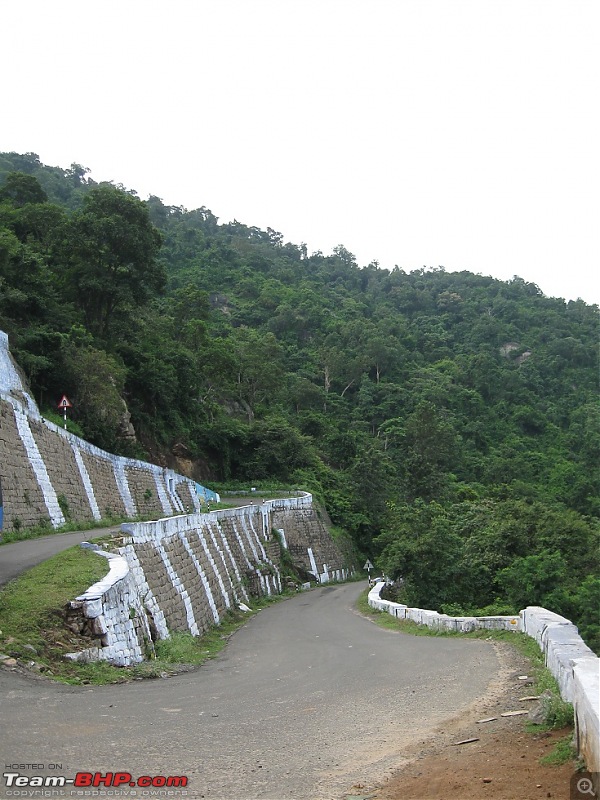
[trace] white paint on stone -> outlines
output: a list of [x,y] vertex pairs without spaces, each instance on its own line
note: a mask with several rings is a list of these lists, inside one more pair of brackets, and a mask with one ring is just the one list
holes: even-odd
[[14,414],[18,432],[27,453],[28,458],[34,472],[43,497],[53,527],[59,527],[65,524],[66,520],[58,503],[57,495],[51,482],[45,464],[31,430],[28,418],[19,408],[13,407]]
[[167,623],[163,612],[147,581],[146,576],[137,556],[135,549],[132,544],[128,543],[121,551],[126,559],[133,575],[145,608],[152,617],[159,638],[165,639],[170,637]]
[[9,344],[8,335],[4,332],[0,330],[0,396],[8,400],[14,406],[18,406],[33,418],[39,419],[40,415],[36,404],[32,397],[26,390],[15,367],[9,351]]
[[312,548],[309,547],[307,550],[309,559],[311,566],[311,571],[314,575],[317,580],[319,579],[319,573],[317,567],[316,562]]
[[[225,587],[219,568],[210,550],[204,534],[205,528],[204,526],[197,529],[197,534],[201,545],[211,565],[222,594],[225,604],[228,609],[231,607],[230,599]],[[223,559],[222,564],[225,574],[227,572],[224,560]],[[215,551],[220,552],[217,547]]]
[[232,528],[241,550],[245,560],[248,568],[252,569],[252,565],[248,557],[242,538],[239,533],[237,529],[235,518],[232,522]]
[[281,543],[285,550],[289,549],[288,546],[286,538],[284,529],[282,528],[277,529],[277,530],[281,538]]
[[[256,535],[251,535],[248,529],[248,519],[246,514],[239,519],[239,523],[240,527],[246,538],[246,542],[250,545],[254,558],[257,563],[263,560],[260,555],[255,545],[256,539]],[[251,532],[254,534],[254,531]]]
[[[202,583],[215,623],[219,625],[220,619],[210,585],[207,577],[201,564],[193,551],[186,535],[182,532],[181,540],[197,571]],[[188,536],[194,533],[198,536],[201,544],[203,544],[198,531],[189,531]],[[227,607],[229,607],[229,600],[227,597]],[[212,560],[209,555],[209,560]],[[204,549],[206,554],[206,547]]]
[[227,578],[233,598],[237,602],[239,599],[237,595],[236,588],[231,575],[231,570],[233,570],[236,575],[238,583],[240,582],[239,573],[237,573],[237,567],[232,557],[230,558],[231,568],[228,567],[227,564],[224,551],[218,544],[210,519],[207,519],[204,529],[210,537],[214,550],[218,555],[221,561],[223,569],[222,574]]
[[72,439],[69,443],[71,447],[78,469],[82,482],[84,486],[92,515],[98,522],[101,518],[101,515],[95,496],[92,484],[86,467],[79,449]]
[[136,508],[129,487],[125,471],[126,461],[123,459],[114,458],[116,459],[111,459],[115,476],[116,484],[128,516],[136,516]]
[[[234,557],[227,538],[217,520],[216,525],[225,550],[227,553],[232,564],[236,580],[239,587],[245,600],[249,600],[249,596],[241,580],[241,577],[237,563]],[[212,525],[211,530],[212,532]]]
[[154,470],[153,473],[153,477],[155,482],[157,494],[164,514],[168,516],[173,513],[173,508],[167,494],[163,480],[158,471]]
[[[161,539],[155,542],[156,549],[160,556],[173,586],[180,596],[184,604],[189,629],[192,635],[198,636],[200,632],[196,622],[191,602],[189,595],[172,564]],[[164,520],[161,522],[171,522],[171,520]]]

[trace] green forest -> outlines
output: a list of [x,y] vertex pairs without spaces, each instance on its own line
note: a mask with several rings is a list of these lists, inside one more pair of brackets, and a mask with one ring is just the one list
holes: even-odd
[[144,201],[120,184],[94,182],[78,163],[67,169],[43,165],[36,154],[0,153],[0,324],[44,414],[50,417],[63,393],[74,403],[72,429],[104,449],[172,465],[177,453],[193,464],[193,477],[205,483],[249,485],[268,481],[311,490],[323,501],[335,525],[349,532],[359,549],[392,578],[402,578],[401,601],[453,613],[513,613],[526,605],[543,605],[574,620],[590,645],[600,652],[599,501],[598,306],[546,297],[538,287],[516,276],[507,282],[468,272],[447,273],[443,268],[386,271],[376,263],[361,266],[342,244],[326,255],[286,241],[281,233],[234,222],[223,223],[206,207],[190,210],[165,205],[157,196]]

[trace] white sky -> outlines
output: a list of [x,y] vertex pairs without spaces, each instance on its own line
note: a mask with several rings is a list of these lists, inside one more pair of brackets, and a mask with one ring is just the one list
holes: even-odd
[[44,163],[67,168],[74,161],[91,169],[92,178],[124,184],[144,198],[155,193],[167,204],[210,208],[220,219],[281,230],[285,239],[326,253],[343,243],[362,265],[377,259],[382,267],[465,269],[506,280],[517,274],[549,295],[600,303],[599,259],[600,183],[599,131],[600,7],[598,0],[74,0],[6,0],[2,9],[0,151],[37,152]]

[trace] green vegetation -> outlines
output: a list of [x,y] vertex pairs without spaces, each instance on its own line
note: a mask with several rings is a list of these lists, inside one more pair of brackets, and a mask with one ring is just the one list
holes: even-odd
[[0,652],[28,665],[33,662],[36,669],[58,681],[74,684],[89,683],[95,684],[120,683],[136,678],[153,678],[175,673],[200,664],[216,655],[225,645],[230,635],[261,609],[281,598],[277,596],[252,600],[252,611],[244,613],[234,609],[226,615],[219,626],[213,628],[201,637],[194,637],[190,634],[175,634],[168,639],[156,643],[156,658],[130,668],[115,667],[103,662],[85,664],[64,660],[65,653],[80,651],[92,645],[91,640],[72,631],[68,626],[64,612],[67,604],[108,572],[106,560],[85,549],[74,547],[33,568],[8,584],[0,594]]
[[[66,169],[43,166],[35,154],[4,153],[0,155],[0,323],[42,409],[54,409],[63,392],[73,401],[72,420],[92,443],[127,456],[159,452],[169,458],[175,444],[182,443],[205,480],[249,487],[263,481],[309,488],[325,506],[334,524],[349,532],[357,548],[393,578],[402,578],[404,596],[413,604],[471,610],[541,604],[576,621],[589,644],[600,650],[599,489],[600,436],[597,363],[598,308],[584,302],[545,297],[538,287],[518,277],[506,282],[468,272],[446,273],[442,268],[386,271],[375,262],[361,267],[341,244],[329,256],[286,241],[280,233],[233,222],[222,224],[210,210],[167,206],[156,196],[144,202],[120,186],[93,183],[79,164]],[[137,443],[121,435],[127,409],[137,433]]]
[[577,751],[574,745],[572,732],[566,736],[560,739],[555,745],[550,753],[540,759],[540,763],[544,765],[555,766],[577,761]]
[[90,551],[75,547],[49,559],[11,582],[0,593],[0,652],[28,662],[32,660],[39,664],[43,671],[50,671],[57,677],[70,674],[70,665],[61,659],[69,649],[69,637],[73,635],[65,628],[64,610],[65,605],[107,574],[108,570],[107,561]]

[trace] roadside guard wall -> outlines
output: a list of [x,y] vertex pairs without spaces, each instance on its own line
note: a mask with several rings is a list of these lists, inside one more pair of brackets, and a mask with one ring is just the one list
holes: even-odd
[[568,620],[541,607],[527,607],[516,616],[498,617],[452,617],[435,611],[408,607],[404,605],[381,599],[380,594],[386,583],[380,581],[369,593],[368,602],[371,607],[388,613],[400,619],[408,619],[433,628],[464,632],[482,628],[521,631],[535,639],[544,655],[546,665],[557,681],[562,699],[573,704],[575,719],[578,751],[583,757],[590,772],[600,773],[600,660],[579,636],[577,627]]

